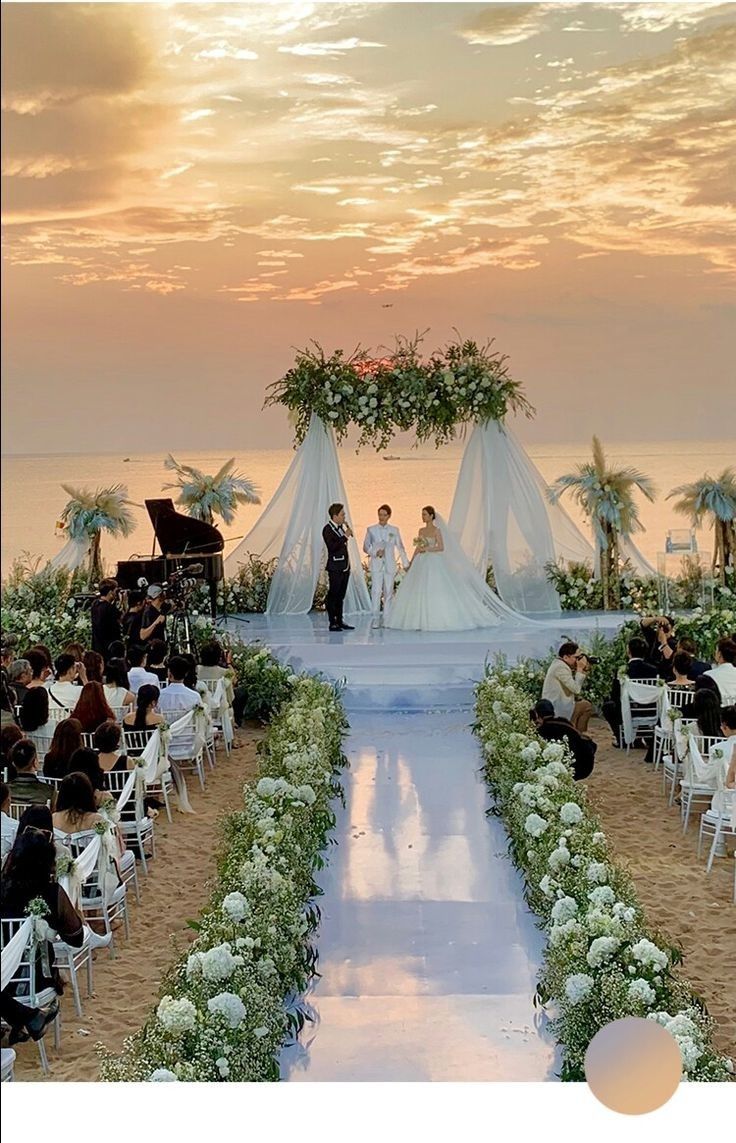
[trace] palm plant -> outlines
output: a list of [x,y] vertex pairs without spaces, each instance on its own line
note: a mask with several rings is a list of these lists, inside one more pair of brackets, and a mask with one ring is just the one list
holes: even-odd
[[593,460],[577,466],[575,472],[560,476],[548,491],[549,500],[555,504],[565,490],[569,492],[591,522],[599,557],[604,610],[615,609],[620,606],[620,565],[619,538],[643,530],[633,494],[636,489],[652,501],[655,495],[655,489],[651,479],[631,467],[616,469],[608,467],[601,442],[593,436]]
[[103,577],[101,553],[101,536],[103,531],[115,536],[126,537],[134,530],[135,523],[128,506],[132,503],[127,497],[127,486],[118,485],[93,491],[83,488],[77,488],[63,483],[62,488],[70,497],[60,517],[61,526],[71,540],[90,542],[89,563],[89,581],[91,586]]
[[728,467],[715,477],[706,474],[695,482],[679,486],[668,493],[667,500],[679,495],[679,500],[674,506],[675,511],[688,517],[695,528],[708,524],[714,528],[714,546],[712,569],[714,574],[718,571],[721,582],[725,584],[726,572],[736,561],[736,469]]
[[238,504],[261,504],[257,488],[247,477],[234,472],[235,459],[231,458],[215,475],[207,475],[196,468],[178,463],[170,454],[164,462],[164,467],[175,472],[178,477],[175,482],[164,485],[165,489],[179,489],[177,503],[181,504],[192,517],[213,524],[215,515],[219,515],[226,524],[232,524]]

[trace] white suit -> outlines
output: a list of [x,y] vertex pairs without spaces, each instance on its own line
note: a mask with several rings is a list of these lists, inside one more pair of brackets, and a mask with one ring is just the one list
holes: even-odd
[[[398,528],[389,523],[384,526],[376,524],[368,528],[362,549],[370,558],[371,584],[371,605],[375,618],[380,615],[382,595],[384,602],[384,616],[388,613],[393,600],[394,584],[397,568],[397,552],[405,567],[409,562]],[[381,550],[385,553],[382,557],[376,554]]]

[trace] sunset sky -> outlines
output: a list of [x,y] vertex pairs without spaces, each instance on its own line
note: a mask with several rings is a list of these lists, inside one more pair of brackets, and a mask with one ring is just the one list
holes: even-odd
[[736,4],[563,4],[261,3],[89,5],[3,3],[4,453],[274,447],[291,441],[282,411],[260,412],[265,387],[290,365],[294,347],[314,338],[327,348],[384,345],[428,326],[427,349],[444,344],[454,328],[481,341],[494,336],[539,414],[521,433],[528,442],[586,439],[594,431],[611,440],[723,437],[736,360],[734,209],[736,190]]

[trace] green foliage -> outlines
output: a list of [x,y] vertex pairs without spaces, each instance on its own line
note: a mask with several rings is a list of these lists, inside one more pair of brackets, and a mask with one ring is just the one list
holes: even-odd
[[359,447],[368,444],[383,450],[397,431],[415,430],[418,441],[434,440],[437,446],[454,438],[461,425],[503,420],[509,410],[532,415],[520,384],[509,376],[506,357],[493,350],[491,342],[483,346],[459,338],[424,360],[420,355],[421,335],[412,339],[398,338],[394,351],[376,359],[360,346],[347,358],[341,349],[328,356],[317,342],[297,352],[295,363],[282,379],[272,385],[266,404],[282,404],[291,411],[297,444],[304,439],[313,413],[334,430],[340,442],[354,424],[360,428]]
[[625,1016],[651,1018],[669,1029],[679,1043],[683,1059],[683,1079],[724,1083],[732,1078],[733,1062],[718,1054],[712,1046],[713,1022],[689,986],[674,969],[681,957],[664,936],[651,931],[632,882],[615,857],[598,820],[589,807],[582,783],[573,781],[570,754],[566,744],[541,740],[528,722],[528,673],[518,668],[499,670],[491,668],[476,689],[476,730],[484,751],[486,779],[509,835],[511,856],[525,878],[525,893],[549,939],[537,992],[541,1003],[552,1005],[552,1030],[562,1050],[562,1080],[583,1082],[585,1051],[600,1027]]
[[186,954],[180,957],[163,979],[159,1003],[140,1032],[127,1040],[119,1057],[101,1050],[101,1078],[110,1081],[173,1080],[207,1082],[277,1081],[279,1052],[286,1039],[305,1022],[305,1004],[294,999],[303,995],[315,970],[316,954],[310,940],[320,915],[311,902],[318,891],[313,878],[334,823],[333,800],[340,795],[339,773],[345,761],[340,744],[347,725],[339,697],[331,685],[303,676],[292,684],[290,699],[276,712],[262,750],[259,781],[244,786],[243,809],[226,817],[217,862],[217,880],[209,902],[194,926],[198,934]]
[[67,643],[76,640],[88,646],[91,639],[90,617],[88,612],[73,614],[72,594],[86,590],[87,573],[83,568],[72,572],[65,569],[52,569],[49,564],[38,571],[39,562],[26,555],[14,563],[2,590],[2,631],[18,636],[18,653],[36,643],[42,643],[48,646],[54,655],[60,652]]
[[[668,577],[667,588],[670,608],[676,610],[691,610],[702,606],[703,600],[711,597],[717,605],[726,606],[736,600],[736,572],[730,571],[722,584],[703,571],[701,564],[691,557],[684,556],[677,575]],[[558,592],[563,611],[603,610],[603,595],[601,579],[596,579],[590,563],[561,560],[557,563],[548,563],[545,569],[549,580]],[[660,610],[660,585],[657,578],[638,575],[627,561],[622,564],[620,571],[620,607],[624,610],[633,610],[641,615],[654,614]]]

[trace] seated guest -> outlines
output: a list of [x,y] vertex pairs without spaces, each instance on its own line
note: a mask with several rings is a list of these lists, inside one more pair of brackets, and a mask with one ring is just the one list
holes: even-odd
[[106,721],[94,733],[94,746],[97,753],[98,764],[103,776],[111,771],[126,771],[132,767],[128,765],[128,755],[120,750],[122,731],[120,725],[113,721]]
[[110,659],[122,659],[126,664],[126,670],[128,664],[126,646],[122,640],[112,641],[109,647],[107,658]]
[[[736,706],[728,706],[722,710],[722,731],[725,739],[731,742],[736,742]],[[725,781],[726,788],[732,789],[736,787],[736,745],[731,750],[731,759]]]
[[540,700],[529,714],[541,738],[550,741],[567,741],[574,760],[573,769],[575,780],[581,780],[587,778],[593,770],[597,745],[591,738],[580,733],[569,720],[557,717],[552,703],[548,700]]
[[82,663],[86,674],[86,681],[103,683],[104,667],[104,659],[98,652],[92,651],[85,651],[82,659]]
[[159,687],[146,684],[138,690],[136,697],[136,709],[124,717],[123,724],[125,729],[137,731],[152,730],[164,723],[166,720],[163,715],[158,712],[158,704],[160,696]]
[[32,674],[31,665],[27,659],[17,659],[11,665],[8,672],[8,677],[10,688],[14,693],[16,705],[21,705],[32,679]]
[[51,664],[41,649],[35,647],[28,650],[23,656],[29,663],[31,667],[31,679],[27,686],[30,689],[45,686],[47,680],[51,675]]
[[15,693],[11,691],[4,671],[0,677],[0,701],[1,721],[0,726],[5,727],[14,724],[16,720],[15,704]]
[[129,688],[127,670],[123,659],[110,659],[105,670],[105,678],[104,691],[107,702],[113,710],[134,704],[136,698]]
[[71,641],[63,648],[63,653],[72,656],[76,662],[83,662],[85,651],[84,645],[76,641]]
[[81,747],[72,754],[69,764],[68,774],[77,773],[84,773],[89,780],[95,793],[95,798],[97,805],[102,801],[102,794],[105,789],[104,775],[100,765],[96,749]]
[[162,639],[157,638],[150,641],[148,645],[148,650],[147,667],[148,671],[156,675],[158,682],[166,682],[168,675],[167,659],[168,653],[168,644]]
[[716,737],[720,736],[721,720],[721,707],[720,698],[717,693],[708,688],[703,687],[697,688],[700,678],[696,683],[692,700],[682,708],[683,719],[696,722],[698,735]]
[[[16,845],[18,839],[27,831],[37,831],[46,833],[48,837],[53,837],[53,827],[52,812],[49,804],[35,803],[28,806],[23,812],[17,824]],[[71,858],[71,851],[59,841],[54,841],[57,857]],[[13,851],[11,848],[11,860]]]
[[35,744],[28,739],[22,739],[11,748],[10,759],[17,775],[10,783],[11,801],[21,803],[52,803],[54,795],[54,788],[50,785],[41,781],[37,776],[38,766],[38,758]]
[[157,686],[160,680],[157,675],[146,669],[147,659],[147,652],[144,646],[134,646],[128,650],[128,689],[135,695],[142,685],[148,685]]
[[223,677],[227,702],[232,709],[234,721],[240,726],[247,701],[246,687],[235,687],[232,680],[232,662],[230,652],[224,653],[222,647],[217,641],[213,641],[202,646],[200,654],[200,664],[198,668],[198,679],[204,681],[216,681]]
[[72,834],[94,829],[97,824],[107,821],[98,811],[97,802],[92,785],[87,775],[81,772],[70,772],[61,784],[57,795],[56,810],[53,815],[53,828],[63,834]]
[[141,628],[145,598],[144,591],[128,591],[128,609],[123,617],[122,626],[125,643],[128,648],[141,644]]
[[566,642],[560,647],[557,658],[552,661],[546,673],[542,693],[542,698],[549,700],[553,705],[557,717],[569,719],[578,731],[584,734],[593,711],[591,703],[581,698],[581,691],[590,665],[586,655],[580,653],[578,645],[573,642]]
[[23,738],[23,733],[20,727],[15,723],[9,723],[0,729],[0,768],[6,772],[7,776],[7,781],[11,781],[15,774],[10,762],[10,752],[14,744]]
[[694,640],[686,637],[679,639],[676,650],[688,653],[691,657],[691,663],[689,676],[693,681],[711,668],[711,664],[697,658],[697,647]]
[[[56,853],[52,838],[43,832],[28,829],[19,837],[5,868],[0,891],[0,914],[2,918],[23,918],[31,900],[41,898],[47,906],[46,921],[65,943],[79,949],[84,941],[83,920],[56,879]],[[46,1027],[58,1015],[58,999],[54,1001],[45,1011],[23,1003],[15,995],[18,986],[10,984],[2,993],[2,1017],[11,1027],[11,1040],[25,1039],[29,1034],[35,1041],[42,1037]],[[63,984],[54,963],[54,953],[52,941],[36,950],[35,970],[35,986],[37,991],[53,988],[58,995],[63,992]]]
[[187,670],[182,681],[185,686],[193,690],[197,690],[198,674],[198,669],[195,656],[188,652],[182,652],[180,657],[187,663]]
[[19,721],[22,728],[26,734],[36,734],[40,737],[52,737],[56,725],[49,722],[49,695],[44,687],[29,688],[21,706]]
[[106,700],[103,688],[100,683],[88,682],[83,687],[78,701],[72,712],[72,716],[80,722],[84,733],[93,733],[102,722],[115,717]]
[[78,720],[70,717],[61,721],[56,725],[50,747],[45,755],[42,768],[44,776],[49,778],[58,779],[65,777],[68,772],[69,761],[76,750],[82,746],[82,727]]
[[70,710],[75,706],[79,699],[81,692],[78,680],[83,684],[87,681],[86,673],[83,664],[80,660],[75,660],[71,654],[63,653],[56,658],[54,665],[56,680],[47,682],[46,687],[49,694],[56,704]]
[[184,681],[191,669],[191,665],[184,656],[172,656],[169,661],[168,666],[169,685],[161,692],[158,702],[159,711],[165,715],[173,713],[183,714],[200,704],[200,697],[197,691],[187,686]]
[[693,659],[691,655],[685,651],[678,650],[672,658],[672,677],[668,685],[671,689],[686,690],[692,690],[694,686],[696,676],[693,672]]
[[716,666],[704,673],[715,680],[720,692],[721,701],[724,706],[736,704],[736,642],[727,637],[718,641],[715,657]]
[[18,829],[18,822],[10,816],[10,789],[3,780],[0,784],[0,824],[1,828],[0,845],[0,862],[4,863],[5,859],[12,848]]
[[[657,677],[657,668],[646,659],[647,647],[645,640],[640,637],[634,637],[628,641],[626,674],[630,679],[640,681],[655,681]],[[602,712],[613,732],[616,745],[620,745],[620,735],[622,724],[621,693],[621,682],[617,675],[612,682],[611,698],[602,704]],[[637,714],[646,714],[653,711],[653,707],[645,704],[631,704],[637,707]]]

